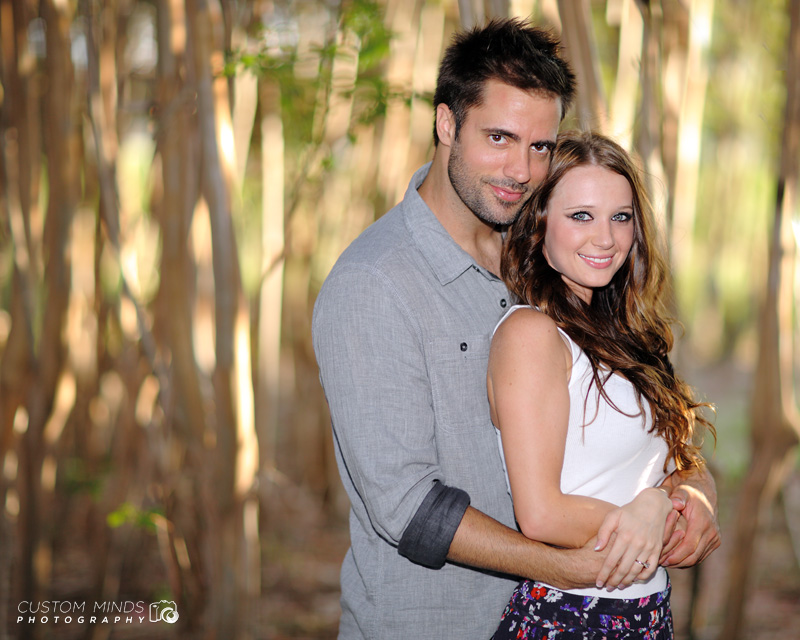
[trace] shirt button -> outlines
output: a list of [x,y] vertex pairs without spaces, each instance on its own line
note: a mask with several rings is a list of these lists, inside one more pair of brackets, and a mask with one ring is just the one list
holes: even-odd
[[462,352],[466,352],[468,348],[468,346],[466,342],[462,342],[460,345],[460,349]]
[[505,299],[501,299],[500,304],[500,305],[502,308],[506,308],[507,306],[507,300]]

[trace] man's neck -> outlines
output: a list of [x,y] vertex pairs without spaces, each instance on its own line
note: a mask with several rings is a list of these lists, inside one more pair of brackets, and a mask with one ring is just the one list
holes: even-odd
[[499,275],[502,244],[502,235],[500,229],[481,220],[464,204],[455,192],[448,177],[445,164],[435,157],[428,175],[418,189],[419,194],[454,241],[475,260],[477,264],[494,274]]

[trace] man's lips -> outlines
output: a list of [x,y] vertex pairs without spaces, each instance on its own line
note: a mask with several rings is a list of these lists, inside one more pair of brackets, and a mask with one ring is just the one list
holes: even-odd
[[516,202],[521,199],[525,192],[523,191],[517,191],[493,185],[490,185],[496,196],[500,199],[507,202]]

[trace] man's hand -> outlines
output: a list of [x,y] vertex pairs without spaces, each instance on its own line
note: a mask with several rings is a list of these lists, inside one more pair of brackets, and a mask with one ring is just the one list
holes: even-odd
[[659,561],[659,565],[666,566],[665,561],[672,553],[676,549],[678,545],[685,537],[688,524],[686,519],[678,511],[673,509],[671,516],[675,515],[674,525],[670,531],[670,519],[665,530],[665,541]]
[[698,564],[720,545],[721,541],[716,510],[717,495],[714,481],[707,469],[688,472],[676,472],[669,476],[662,486],[670,490],[673,506],[685,519],[685,534],[682,540],[667,554],[662,553],[661,565],[668,567],[684,568]]
[[686,521],[674,507],[668,517],[665,525],[663,543],[659,564],[663,564],[663,560],[671,554],[672,552],[685,537],[686,529]]
[[604,563],[608,554],[608,548],[596,551],[597,541],[596,535],[582,547],[575,549],[562,549],[554,550],[558,557],[559,572],[553,576],[553,581],[543,580],[553,586],[560,589],[592,588],[596,587],[596,578]]

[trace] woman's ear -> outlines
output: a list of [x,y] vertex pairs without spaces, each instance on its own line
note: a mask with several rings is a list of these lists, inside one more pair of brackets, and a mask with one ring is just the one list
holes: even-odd
[[437,135],[440,143],[450,147],[455,139],[456,129],[455,117],[452,111],[446,104],[440,103],[436,109],[436,127]]

